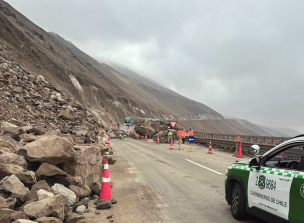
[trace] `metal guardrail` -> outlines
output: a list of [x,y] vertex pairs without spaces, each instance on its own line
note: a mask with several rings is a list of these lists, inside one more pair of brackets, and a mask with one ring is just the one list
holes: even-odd
[[277,137],[257,136],[238,135],[226,134],[217,134],[211,133],[195,132],[194,134],[195,138],[202,139],[215,140],[219,140],[225,142],[235,142],[237,141],[237,137],[240,136],[241,138],[238,142],[253,144],[257,144],[260,146],[271,146],[273,147],[281,143],[290,139],[291,138],[283,137]]

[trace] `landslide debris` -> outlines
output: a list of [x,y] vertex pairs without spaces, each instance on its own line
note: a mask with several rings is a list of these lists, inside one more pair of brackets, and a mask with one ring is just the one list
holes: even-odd
[[[107,136],[103,137],[97,133],[100,128],[106,134],[114,134],[113,130],[104,124],[77,101],[72,98],[67,97],[65,93],[56,88],[41,75],[30,71],[14,61],[6,59],[0,55],[0,214],[0,222],[9,223],[14,222],[74,222],[85,217],[75,215],[87,212],[90,199],[96,200],[99,198],[103,169],[104,159],[109,159],[109,164],[114,164],[113,151],[107,143]],[[0,51],[5,48],[0,42]]]

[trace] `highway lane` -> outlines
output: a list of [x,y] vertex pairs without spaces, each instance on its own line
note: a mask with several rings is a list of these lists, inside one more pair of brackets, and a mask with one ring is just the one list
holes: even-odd
[[[178,222],[182,223],[189,222],[238,222],[230,215],[230,209],[225,200],[224,185],[225,171],[228,166],[236,160],[227,154],[223,153],[207,154],[208,149],[204,147],[196,145],[192,148],[196,151],[194,153],[186,152],[190,147],[182,145],[183,150],[169,150],[170,144],[164,144],[158,145],[154,142],[150,141],[146,142],[142,140],[125,139],[123,140],[112,140],[113,143],[114,153],[118,160],[117,166],[111,166],[115,174],[111,178],[114,182],[118,182],[119,186],[113,189],[113,194],[119,201],[122,200],[121,204],[113,209],[116,222]],[[132,174],[131,180],[124,175],[119,175],[117,168],[121,171],[123,167],[126,168],[125,174]],[[244,222],[264,222],[259,219],[255,218],[250,218]],[[119,162],[123,163],[123,166],[119,166]],[[177,143],[173,146],[177,149]],[[146,201],[138,201],[141,199]]]

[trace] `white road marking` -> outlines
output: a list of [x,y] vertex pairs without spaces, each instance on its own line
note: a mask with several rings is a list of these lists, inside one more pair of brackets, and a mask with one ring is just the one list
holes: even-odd
[[232,158],[236,158],[231,156],[230,156],[220,153],[215,153],[213,154],[218,154],[224,156]]
[[221,173],[216,171],[204,166],[190,160],[186,159],[185,160],[197,165],[206,169],[213,172],[218,174],[221,175],[223,174]]

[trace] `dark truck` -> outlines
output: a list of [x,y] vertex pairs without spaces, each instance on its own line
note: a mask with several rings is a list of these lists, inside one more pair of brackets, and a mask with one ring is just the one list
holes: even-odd
[[137,120],[130,117],[125,117],[124,125],[125,124],[127,126],[131,126],[136,124],[137,122]]

